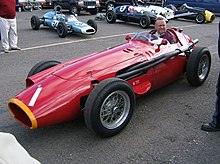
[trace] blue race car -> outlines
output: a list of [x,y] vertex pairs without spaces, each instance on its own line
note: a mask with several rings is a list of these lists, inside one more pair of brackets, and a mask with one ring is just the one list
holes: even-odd
[[152,24],[154,24],[157,17],[157,16],[155,13],[143,10],[143,7],[127,5],[122,5],[124,6],[119,6],[115,8],[112,10],[108,10],[106,13],[106,19],[108,23],[115,23],[117,19],[120,20],[127,22],[139,23],[140,27],[145,29],[147,28]]
[[175,6],[171,4],[170,4],[165,7],[172,9],[174,12],[174,19],[181,18],[191,20],[195,20],[196,23],[201,24],[206,23],[204,22],[210,23],[214,21],[215,19],[215,14],[203,8],[197,7],[193,7],[189,6],[185,3],[183,4],[179,4]]
[[86,22],[88,23],[84,23],[77,20],[76,15],[65,16],[62,12],[62,8],[60,6],[56,6],[53,10],[44,14],[42,18],[40,18],[37,16],[33,15],[31,18],[31,26],[33,30],[39,30],[40,25],[42,24],[45,26],[47,26],[57,30],[58,35],[63,38],[66,37],[67,33],[77,33],[89,35],[95,34],[97,31],[97,25],[95,21],[91,19]]

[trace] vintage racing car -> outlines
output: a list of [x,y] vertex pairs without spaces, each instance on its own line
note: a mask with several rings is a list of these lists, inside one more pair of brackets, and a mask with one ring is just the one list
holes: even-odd
[[31,18],[31,26],[33,30],[39,30],[40,25],[42,24],[45,26],[47,26],[57,30],[58,35],[63,38],[69,33],[77,33],[89,35],[95,34],[97,31],[97,25],[95,21],[91,19],[86,22],[88,23],[85,23],[78,21],[75,15],[66,16],[62,13],[62,9],[60,6],[56,6],[53,10],[44,14],[42,18],[40,18],[37,16],[33,15]]
[[[174,11],[172,9],[165,7],[158,6],[154,5],[149,5],[145,6],[141,5],[132,5],[126,9],[129,9],[127,10],[129,11],[133,14],[134,11],[136,11],[140,13],[144,13],[146,10],[146,12],[150,12],[156,15],[156,16],[160,16],[164,17],[166,21],[167,21],[174,18]],[[106,13],[98,13],[95,18],[95,20],[102,20],[106,19]],[[125,14],[126,16],[126,10],[122,13]],[[110,18],[114,18],[111,16],[112,14],[111,12]],[[130,13],[130,12],[127,12],[128,13],[127,15],[131,14]],[[125,19],[121,19],[127,21],[126,18]],[[117,18],[117,14],[116,12],[116,16]],[[112,21],[108,22],[111,23],[111,22]],[[120,8],[119,6],[118,8]],[[132,15],[130,15],[132,16],[134,15]]]
[[176,38],[176,43],[170,44],[166,39],[162,39],[152,34],[145,32],[136,33],[133,37],[126,36],[127,42],[100,52],[96,52],[86,56],[63,63],[55,60],[38,62],[29,72],[26,81],[26,89],[9,100],[8,105],[9,110],[12,116],[22,124],[31,129],[48,126],[75,119],[83,115],[86,126],[97,134],[102,137],[110,137],[115,135],[123,130],[131,119],[135,107],[136,95],[143,95],[148,93],[172,82],[185,75],[189,83],[193,86],[199,86],[203,84],[207,78],[209,74],[211,63],[211,55],[209,49],[201,46],[197,46],[198,38],[194,40],[177,28],[172,28],[168,29]]
[[125,5],[121,6],[119,6],[115,8],[112,10],[108,10],[106,13],[106,19],[108,23],[115,23],[117,19],[120,20],[127,22],[130,22],[139,23],[140,27],[145,29],[149,27],[152,24],[154,24],[157,17],[158,16],[154,13],[147,11],[145,11],[141,8],[137,6]]
[[190,7],[185,3],[183,4],[179,4],[175,6],[171,4],[166,6],[166,7],[171,9],[174,10],[174,19],[181,18],[187,19],[194,20],[197,22],[195,23],[201,24],[206,22],[210,23],[214,21],[215,19],[215,14],[203,8],[197,7]]
[[166,18],[168,20],[173,19],[174,17],[174,11],[172,9],[165,7],[158,6],[154,5],[148,5],[144,6],[139,6],[137,7],[142,8],[143,11],[148,11],[154,13],[158,16],[162,16]]

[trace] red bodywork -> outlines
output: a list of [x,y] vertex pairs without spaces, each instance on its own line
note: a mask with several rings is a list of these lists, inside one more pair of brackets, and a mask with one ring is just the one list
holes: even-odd
[[[28,87],[9,101],[8,106],[11,114],[20,122],[29,128],[34,128],[47,126],[70,120],[77,118],[83,114],[84,102],[96,84],[107,78],[116,77],[123,70],[138,63],[149,61],[159,56],[177,49],[183,45],[187,45],[190,40],[188,36],[175,30],[175,34],[179,41],[179,42],[175,44],[159,45],[159,48],[151,43],[149,43],[137,40],[130,40],[126,43],[112,48],[77,59],[58,65],[43,71],[30,77],[26,80]],[[183,53],[182,53],[165,61],[153,67],[148,69],[146,73],[134,78],[128,80],[129,84],[133,87],[135,94],[141,95],[165,85],[177,79],[184,74],[187,60],[187,56]]]

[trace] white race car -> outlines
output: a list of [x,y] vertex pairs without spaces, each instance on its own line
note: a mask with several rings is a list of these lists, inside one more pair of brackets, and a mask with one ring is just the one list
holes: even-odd
[[169,20],[174,18],[174,11],[171,9],[166,7],[162,7],[154,5],[148,5],[146,6],[135,6],[135,10],[152,12],[153,13],[157,15],[158,16],[162,16],[166,18],[168,20]]

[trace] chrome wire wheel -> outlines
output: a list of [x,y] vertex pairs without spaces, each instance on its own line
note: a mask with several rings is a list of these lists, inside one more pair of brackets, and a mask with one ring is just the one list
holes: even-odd
[[101,107],[100,114],[100,119],[103,126],[108,129],[114,129],[118,127],[124,122],[128,115],[130,110],[130,99],[127,93],[123,91],[116,91],[112,93],[111,93],[104,101]]
[[115,135],[122,131],[126,127],[132,116],[134,110],[135,102],[135,94],[132,87],[128,82],[118,78],[107,78],[96,85],[91,92],[88,97],[85,104],[84,117],[86,125],[89,129],[93,131],[97,134],[102,137],[110,137]]
[[198,72],[198,76],[200,80],[203,80],[207,75],[209,71],[210,65],[210,61],[209,63],[210,60],[207,54],[203,55],[199,62]]
[[190,55],[189,55],[186,66],[186,77],[190,85],[191,84],[193,86],[199,86],[203,84],[207,78],[209,74],[211,65],[211,54],[208,48],[204,47],[195,47]]

